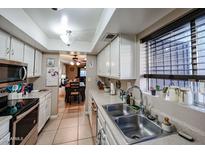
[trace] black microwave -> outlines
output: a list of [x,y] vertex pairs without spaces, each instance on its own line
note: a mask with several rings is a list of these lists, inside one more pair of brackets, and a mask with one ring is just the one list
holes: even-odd
[[28,64],[19,62],[7,60],[0,60],[0,87],[3,83],[5,85],[6,83],[10,84],[9,83],[22,81],[26,81],[27,79],[27,65]]

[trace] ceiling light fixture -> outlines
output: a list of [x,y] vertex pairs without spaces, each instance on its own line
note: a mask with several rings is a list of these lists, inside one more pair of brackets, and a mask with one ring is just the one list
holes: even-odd
[[76,65],[79,66],[80,64],[80,62],[76,62]]
[[70,65],[74,65],[74,62],[72,61],[71,60]]
[[61,40],[68,46],[70,46],[70,36],[72,32],[71,30],[67,30],[65,34],[60,35]]

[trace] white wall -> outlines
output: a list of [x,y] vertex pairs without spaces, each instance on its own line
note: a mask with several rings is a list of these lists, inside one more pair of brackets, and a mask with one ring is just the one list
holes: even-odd
[[92,55],[87,55],[86,70],[86,86],[85,95],[86,95],[85,108],[86,112],[88,108],[88,101],[87,103],[88,98],[89,90],[93,89],[97,89],[97,83],[96,85],[97,75],[97,69],[96,60],[96,56]]
[[56,62],[56,67],[58,67],[60,71],[60,61],[59,54],[45,54],[44,52],[43,56],[42,65],[42,73],[41,77],[36,80],[33,82],[34,86],[34,89],[46,89],[44,88],[51,90],[52,92],[52,109],[51,113],[52,115],[56,115],[58,112],[58,99],[59,89],[59,85],[55,86],[51,86],[51,87],[46,86],[46,76],[47,60],[49,58],[54,58]]

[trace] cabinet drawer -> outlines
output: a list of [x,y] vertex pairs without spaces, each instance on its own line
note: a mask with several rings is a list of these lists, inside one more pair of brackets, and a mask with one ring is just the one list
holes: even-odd
[[108,140],[111,145],[116,145],[117,143],[115,139],[112,134],[111,130],[107,124],[106,127],[105,132]]
[[8,133],[2,138],[0,138],[0,145],[9,145],[10,143],[10,133]]
[[0,125],[0,139],[4,137],[5,135],[9,133],[9,122],[10,121],[6,122]]
[[98,110],[98,118],[102,125],[102,127],[105,127],[106,123],[103,116],[102,115],[99,109]]

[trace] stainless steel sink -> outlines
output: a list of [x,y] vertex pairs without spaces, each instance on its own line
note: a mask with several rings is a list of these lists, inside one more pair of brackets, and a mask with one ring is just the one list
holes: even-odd
[[119,130],[124,138],[127,142],[128,144],[132,144],[149,140],[156,138],[157,138],[171,134],[164,131],[161,128],[158,124],[150,120],[145,116],[132,108],[129,105],[120,103],[118,104],[114,104],[104,105],[103,107],[109,116],[110,118]]
[[158,136],[162,135],[163,131],[160,127],[145,117],[141,115],[129,115],[131,116],[126,116],[115,118],[114,120],[117,126],[121,131],[126,138],[126,140],[130,143],[135,143],[140,142],[158,137]]
[[119,104],[114,104],[104,105],[103,107],[106,111],[107,113],[113,117],[116,117],[129,115],[136,114],[137,111],[133,109],[129,106],[127,104],[117,103]]

